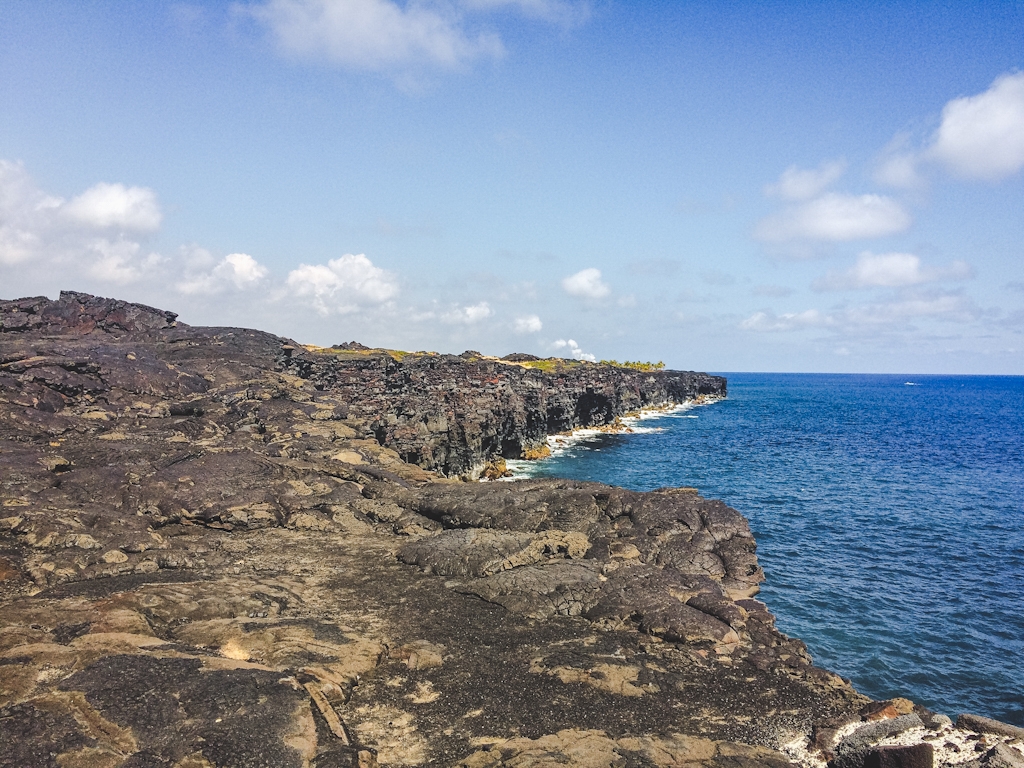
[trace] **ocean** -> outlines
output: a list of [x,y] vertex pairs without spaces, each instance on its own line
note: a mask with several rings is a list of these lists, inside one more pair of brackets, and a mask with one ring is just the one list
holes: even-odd
[[721,499],[749,518],[767,580],[759,596],[776,616],[780,630],[805,641],[816,663],[852,680],[857,689],[877,700],[903,695],[949,716],[970,711],[1024,727],[1024,377],[788,374],[729,373],[727,400],[640,421],[632,434],[597,434],[556,444],[554,456],[537,462],[511,462],[517,474],[593,480],[642,491],[667,486],[695,486],[704,497]]

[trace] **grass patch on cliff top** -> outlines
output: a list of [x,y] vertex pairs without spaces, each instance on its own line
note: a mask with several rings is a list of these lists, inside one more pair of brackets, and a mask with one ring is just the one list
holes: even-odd
[[580,361],[561,358],[549,358],[532,361],[521,361],[512,364],[549,373],[571,368],[579,367],[583,365],[585,361]]
[[665,366],[664,362],[660,361],[656,362],[626,361],[621,363],[615,360],[601,360],[599,364],[645,372],[663,370]]
[[563,358],[548,358],[532,361],[520,361],[512,363],[520,366],[539,370],[546,372],[555,372],[566,369],[589,365],[600,365],[643,372],[649,372],[663,370],[666,365],[662,362],[625,361],[621,363],[615,360],[602,360],[598,362],[594,362]]
[[[532,360],[520,360],[512,361],[486,355],[474,356],[464,358],[468,363],[483,360],[537,370],[547,373],[555,373],[588,365],[601,365],[644,372],[663,370],[666,366],[662,361],[654,362],[603,360],[596,362],[554,357]],[[309,352],[347,358],[363,358],[386,355],[399,362],[407,358],[437,357],[441,353],[424,351],[413,352],[383,348],[355,347],[344,346],[322,347],[315,345],[302,345]]]
[[302,345],[309,352],[349,358],[362,358],[386,355],[397,361],[401,361],[407,357],[425,357],[438,356],[439,353],[422,351],[414,352],[381,348],[372,348],[348,349],[336,347],[322,347],[315,345]]

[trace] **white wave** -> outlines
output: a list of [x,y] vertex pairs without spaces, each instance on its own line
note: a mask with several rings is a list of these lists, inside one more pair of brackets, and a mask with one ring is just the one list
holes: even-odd
[[[699,418],[695,415],[685,413],[699,406],[716,402],[718,398],[699,401],[687,401],[683,403],[670,403],[644,408],[639,411],[617,419],[615,423],[594,428],[583,428],[567,433],[548,436],[546,440],[550,453],[550,458],[575,455],[569,452],[575,447],[597,441],[608,435],[619,434],[652,434],[666,431],[665,427],[653,426],[640,426],[640,422],[663,418]],[[506,480],[524,479],[536,476],[546,459],[529,460],[506,460],[506,467],[513,475]]]

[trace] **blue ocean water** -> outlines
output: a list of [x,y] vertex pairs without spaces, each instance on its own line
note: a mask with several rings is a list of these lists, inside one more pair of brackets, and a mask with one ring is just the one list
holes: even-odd
[[528,474],[594,480],[639,490],[668,486],[696,486],[705,497],[721,498],[749,518],[767,580],[759,596],[777,616],[779,629],[806,642],[816,663],[851,679],[859,690],[877,700],[903,695],[950,716],[969,711],[1024,726],[1024,377],[762,374],[728,374],[728,400],[642,423],[664,429],[656,433],[604,435],[531,465]]

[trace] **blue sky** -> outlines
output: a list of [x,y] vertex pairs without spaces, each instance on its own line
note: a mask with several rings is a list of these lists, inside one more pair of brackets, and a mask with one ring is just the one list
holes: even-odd
[[253,326],[319,345],[351,340],[397,348],[663,360],[672,367],[718,370],[1024,373],[1024,3],[717,3],[544,0],[258,0],[204,3],[7,1],[0,6],[0,297],[48,294],[67,288],[140,301],[176,311],[186,323]]

